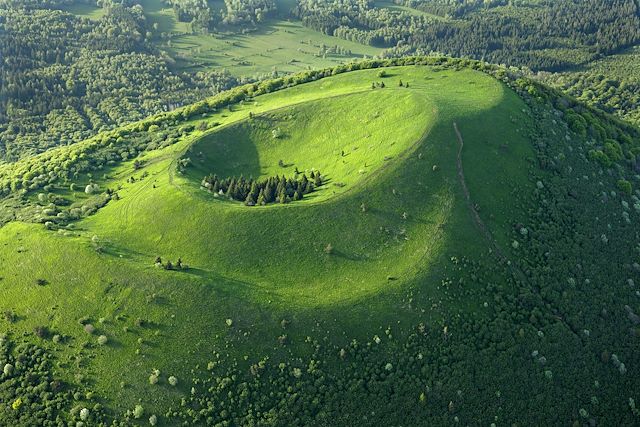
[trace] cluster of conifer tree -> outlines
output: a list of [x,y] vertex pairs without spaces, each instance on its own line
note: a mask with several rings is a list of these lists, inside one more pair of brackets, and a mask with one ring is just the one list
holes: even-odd
[[231,199],[244,202],[247,206],[264,205],[271,203],[286,203],[303,199],[305,195],[310,193],[323,184],[323,178],[319,171],[311,171],[310,175],[296,173],[291,179],[284,176],[276,176],[261,180],[256,180],[252,178],[246,179],[242,176],[238,178],[233,177],[221,179],[215,174],[205,177],[201,185],[213,193],[225,195]]

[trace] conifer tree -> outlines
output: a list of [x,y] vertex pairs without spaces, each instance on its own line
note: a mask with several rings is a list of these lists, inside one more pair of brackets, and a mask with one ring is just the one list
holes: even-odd
[[231,198],[234,198],[236,190],[236,186],[235,179],[232,179],[227,189],[226,195]]
[[264,194],[264,190],[262,189],[261,189],[258,196],[257,200],[257,204],[261,206],[263,206],[267,204],[267,202]]
[[253,181],[251,184],[250,190],[249,193],[251,195],[254,200],[256,201],[260,191],[256,182],[257,181]]

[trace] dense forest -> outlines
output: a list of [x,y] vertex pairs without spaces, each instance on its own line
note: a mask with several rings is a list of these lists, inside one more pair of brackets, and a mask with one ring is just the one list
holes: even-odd
[[469,57],[516,66],[525,66],[535,69],[556,70],[617,51],[640,40],[640,12],[636,0],[591,0],[578,2],[573,0],[547,1],[480,1],[454,2],[445,0],[425,1],[395,1],[432,15],[423,15],[377,7],[374,1],[345,0],[335,1],[299,0],[292,14],[306,25],[321,32],[364,43],[388,48],[387,55],[426,54],[435,51],[458,57]]
[[119,5],[108,6],[106,15],[98,21],[83,19],[62,11],[28,7],[31,2],[24,2],[24,8],[0,8],[0,56],[7,59],[0,64],[0,159],[9,161],[45,150],[54,146],[71,144],[104,130],[195,101],[236,85],[238,81],[225,72],[216,70],[192,73],[172,71],[171,60],[158,52],[150,41],[153,36],[140,6],[127,8]]
[[212,9],[206,0],[167,0],[167,3],[171,5],[175,13],[176,17],[179,21],[192,23],[192,27],[201,31],[206,32],[217,27],[222,27],[226,30],[238,29],[237,25],[254,25],[263,21],[269,17],[274,15],[277,9],[273,0],[224,0],[225,7],[219,10]]

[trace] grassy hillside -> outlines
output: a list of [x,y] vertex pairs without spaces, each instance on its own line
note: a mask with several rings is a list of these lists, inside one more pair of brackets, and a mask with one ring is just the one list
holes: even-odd
[[[574,210],[595,194],[579,177],[594,177],[608,193],[607,200],[621,197],[633,206],[633,192],[612,195],[620,174],[632,180],[625,168],[598,175],[599,163],[587,160],[585,139],[569,128],[543,97],[519,96],[500,80],[469,68],[413,65],[347,72],[259,96],[192,117],[183,123],[148,127],[150,138],[178,127],[193,126],[171,143],[110,164],[95,172],[49,187],[48,194],[26,196],[46,225],[13,221],[0,228],[1,312],[16,314],[2,323],[11,340],[35,342],[55,355],[54,374],[81,390],[62,417],[79,420],[81,408],[89,408],[91,420],[115,417],[127,423],[146,425],[151,414],[162,424],[231,424],[306,425],[313,419],[324,425],[387,425],[403,420],[436,425],[502,422],[523,424],[567,423],[596,417],[603,422],[629,423],[636,418],[628,403],[637,371],[623,306],[636,311],[633,291],[620,286],[606,291],[607,302],[589,303],[606,293],[594,290],[605,279],[624,281],[619,265],[624,263],[632,281],[634,255],[614,263],[606,262],[616,253],[630,253],[635,241],[615,239],[631,230],[613,207],[584,212]],[[303,174],[319,169],[326,182],[300,201],[249,207],[201,188],[202,177],[213,172],[223,177],[293,175],[296,168]],[[51,221],[48,201],[62,196],[70,209],[88,205],[97,195],[83,191],[91,183],[118,193],[101,209],[69,223]],[[9,408],[24,391],[10,389],[0,420],[29,424],[29,411]],[[189,268],[169,270],[154,265],[157,257],[175,264],[179,257]],[[610,245],[592,254],[603,232]],[[611,353],[624,362],[626,375],[620,375]],[[531,415],[542,404],[555,410]],[[137,404],[145,409],[140,418],[132,411]],[[89,155],[99,157],[102,148],[94,148]]]
[[196,35],[186,34],[173,37],[167,49],[176,59],[181,69],[196,71],[210,69],[214,67],[222,67],[230,71],[234,76],[247,77],[270,75],[275,71],[282,73],[290,73],[327,67],[365,56],[371,57],[380,53],[380,49],[326,35],[304,27],[298,22],[274,19],[247,34],[213,35]]

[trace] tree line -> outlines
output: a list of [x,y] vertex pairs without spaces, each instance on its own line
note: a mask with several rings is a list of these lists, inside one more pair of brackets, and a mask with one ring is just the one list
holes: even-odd
[[217,195],[225,195],[231,199],[243,202],[248,206],[258,205],[262,206],[273,203],[283,204],[301,200],[307,195],[323,185],[323,178],[319,171],[311,171],[309,178],[304,174],[297,173],[291,178],[277,175],[266,179],[258,180],[252,178],[246,179],[242,176],[238,178],[232,177],[221,179],[215,174],[206,176],[201,183],[204,188]]

